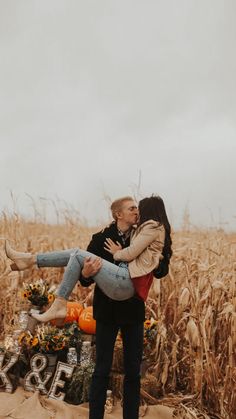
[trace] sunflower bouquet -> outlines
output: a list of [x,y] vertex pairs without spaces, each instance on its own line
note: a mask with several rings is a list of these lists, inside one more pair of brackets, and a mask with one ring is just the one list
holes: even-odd
[[49,286],[46,282],[41,279],[40,279],[32,283],[23,283],[23,287],[22,296],[24,299],[29,301],[34,305],[41,307],[42,307],[49,304],[53,301],[55,297],[54,296],[55,287],[49,287]]
[[75,345],[75,344],[80,338],[80,332],[78,328],[75,323],[71,324],[66,324],[64,328],[60,329],[54,326],[47,326],[43,325],[37,327],[37,332],[33,335],[28,330],[21,333],[18,338],[19,345],[21,348],[22,352],[39,352],[47,354],[57,352]]

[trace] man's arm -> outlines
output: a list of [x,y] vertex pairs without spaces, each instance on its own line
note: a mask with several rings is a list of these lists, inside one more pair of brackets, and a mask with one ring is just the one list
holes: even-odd
[[[100,269],[102,265],[102,261],[101,258],[97,257],[92,258],[91,256],[91,258],[87,258],[85,259],[83,268],[81,274],[80,278],[80,282],[82,286],[87,287],[94,283],[93,278],[92,278]],[[91,240],[86,250],[95,255],[99,256],[101,246],[103,246],[103,238],[100,233],[97,233],[93,235]]]

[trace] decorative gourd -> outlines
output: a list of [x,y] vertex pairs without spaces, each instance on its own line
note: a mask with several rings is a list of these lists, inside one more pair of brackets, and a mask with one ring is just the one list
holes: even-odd
[[[83,305],[78,302],[67,302],[67,314],[65,319],[64,320],[63,324],[67,323],[78,322],[79,317],[83,310]],[[62,326],[61,321],[57,322],[57,320],[52,320],[49,322],[53,325],[57,325],[57,324]]]
[[91,306],[88,307],[83,309],[82,313],[80,315],[78,323],[81,330],[89,334],[95,334],[96,330],[96,321],[93,317],[93,307]]

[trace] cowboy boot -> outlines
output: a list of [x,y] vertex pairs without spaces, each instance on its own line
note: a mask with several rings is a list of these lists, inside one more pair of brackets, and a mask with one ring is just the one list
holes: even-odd
[[[67,310],[67,300],[62,297],[56,297],[50,308],[44,313],[42,314],[32,314],[32,316],[40,322],[47,322],[53,320],[61,320],[60,325],[62,324],[64,319],[66,318]],[[58,321],[57,324],[58,326]]]
[[12,271],[13,270],[20,270],[18,271],[24,270],[31,267],[32,266],[37,263],[36,256],[30,253],[18,252],[11,248],[10,244],[9,244],[8,240],[5,240],[5,252],[8,258],[10,259],[14,262],[11,266]]

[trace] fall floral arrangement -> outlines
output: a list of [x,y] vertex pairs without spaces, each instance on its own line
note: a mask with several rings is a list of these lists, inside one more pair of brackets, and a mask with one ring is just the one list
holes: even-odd
[[22,352],[39,352],[48,354],[57,352],[62,350],[67,349],[71,346],[77,346],[81,338],[81,333],[76,324],[77,323],[69,323],[64,325],[62,329],[55,326],[48,326],[44,325],[40,326],[37,326],[37,332],[33,335],[28,330],[21,333],[18,338],[19,345],[21,348]]
[[54,296],[55,287],[49,287],[49,286],[44,280],[40,279],[32,283],[23,283],[23,290],[22,294],[23,298],[29,301],[34,305],[41,307],[42,307],[49,304],[53,301],[55,297]]
[[157,335],[158,331],[158,322],[152,318],[150,319],[145,320],[144,325],[144,349],[148,350],[152,349],[153,346],[156,340]]

